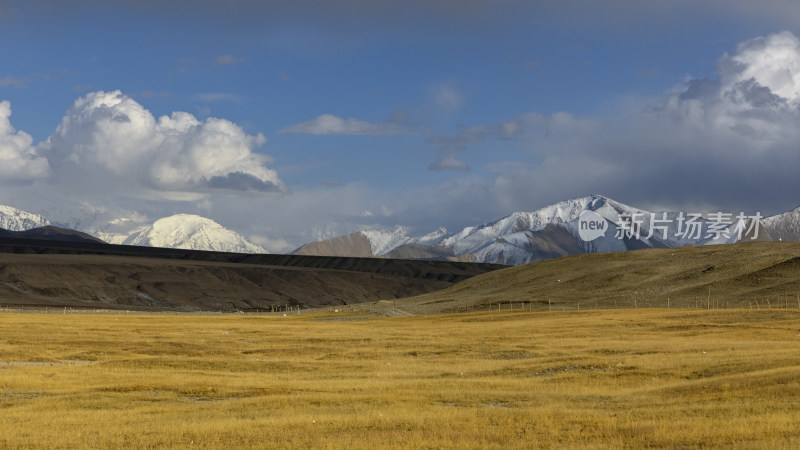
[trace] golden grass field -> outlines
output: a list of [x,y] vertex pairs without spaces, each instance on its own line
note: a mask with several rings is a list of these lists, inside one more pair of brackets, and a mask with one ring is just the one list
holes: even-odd
[[796,310],[744,310],[643,309],[549,312],[516,311],[351,320],[343,313],[285,317],[231,316],[0,313],[0,448],[108,448],[131,447],[170,448],[556,448],[697,448],[799,448],[800,439],[800,313]]
[[476,276],[441,290],[397,301],[398,308],[413,314],[496,309],[522,308],[545,311],[626,308],[739,308],[743,309],[800,308],[800,242],[748,242],[728,245],[689,246],[670,249],[649,249],[621,252],[580,254],[542,261],[495,271]]

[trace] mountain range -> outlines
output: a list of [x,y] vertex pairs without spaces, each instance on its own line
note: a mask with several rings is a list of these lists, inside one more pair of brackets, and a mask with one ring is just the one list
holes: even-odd
[[[443,228],[419,237],[407,236],[402,228],[391,231],[370,230],[360,231],[349,235],[307,244],[296,250],[295,254],[322,255],[377,256],[412,259],[444,259],[516,265],[573,254],[619,251],[648,248],[671,248],[689,245],[702,245],[732,243],[742,240],[775,240],[800,241],[800,208],[758,221],[756,234],[752,218],[737,219],[736,215],[725,216],[726,224],[707,214],[693,218],[698,227],[691,234],[688,224],[691,215],[675,212],[655,213],[630,206],[600,195],[591,195],[558,203],[530,212],[516,212],[493,222],[467,227],[452,234]],[[587,242],[579,236],[581,215],[586,211],[591,211],[604,221],[605,235]],[[641,217],[637,233],[627,233],[620,226],[620,217]],[[743,232],[740,239],[737,227],[741,227]]]
[[263,254],[268,252],[263,248],[253,243],[240,234],[226,228],[213,220],[196,215],[178,214],[160,219],[149,225],[135,229],[132,233],[121,238],[114,235],[105,235],[92,230],[85,230],[88,234],[53,226],[49,220],[42,216],[30,213],[8,206],[0,205],[0,229],[7,231],[0,233],[0,237],[72,241],[79,237],[84,241],[101,241],[108,237],[104,241],[115,244],[237,253]]
[[[683,246],[731,243],[754,238],[757,230],[757,240],[800,241],[800,208],[754,222],[751,218],[728,215],[722,223],[713,213],[695,217],[679,212],[651,212],[627,205],[601,195],[590,195],[553,204],[531,212],[518,211],[492,222],[464,228],[452,234],[443,228],[418,236],[411,235],[402,227],[389,230],[364,230],[335,238],[308,243],[291,253],[299,255],[362,257],[378,257],[400,259],[441,260],[517,265],[574,254],[619,251],[648,248],[671,248]],[[160,219],[149,225],[139,227],[124,235],[105,235],[101,232],[83,231],[116,244],[242,253],[268,253],[265,249],[210,219],[195,215],[179,214]],[[0,206],[0,228],[13,231],[24,231],[52,225],[47,218],[6,206]],[[605,232],[595,239],[587,240],[581,237],[581,226],[586,224],[583,217],[592,218]],[[698,227],[690,228],[690,222]]]

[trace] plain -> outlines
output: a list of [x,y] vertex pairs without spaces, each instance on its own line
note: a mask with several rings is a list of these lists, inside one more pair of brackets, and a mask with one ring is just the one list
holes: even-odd
[[800,312],[793,310],[639,309],[558,312],[496,311],[448,315],[366,319],[341,313],[283,317],[250,315],[0,314],[0,446],[5,448],[148,447],[154,448],[223,447],[405,448],[656,447],[798,448],[800,411]]

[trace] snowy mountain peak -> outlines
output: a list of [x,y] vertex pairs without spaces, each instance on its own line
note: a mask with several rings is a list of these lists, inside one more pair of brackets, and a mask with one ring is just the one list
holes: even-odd
[[800,222],[800,206],[792,210],[779,214],[768,217],[762,220],[765,223],[771,224],[773,223],[789,221],[796,221]]
[[443,227],[424,235],[417,237],[409,237],[406,228],[399,226],[392,231],[377,230],[373,229],[359,231],[370,243],[372,255],[377,256],[383,256],[400,246],[411,243],[434,247],[440,244],[447,235],[447,230]]
[[391,233],[400,236],[407,236],[408,232],[408,231],[405,227],[401,226],[397,226]]
[[795,209],[781,214],[768,217],[763,219],[762,223],[765,229],[772,239],[791,240],[796,240],[798,235],[800,235],[800,207]]
[[499,237],[525,231],[540,231],[550,224],[561,225],[576,220],[582,212],[588,209],[597,212],[601,215],[610,219],[621,211],[636,211],[637,210],[600,195],[590,195],[553,204],[531,212],[518,211],[496,221],[478,226],[465,228],[460,232],[443,240],[442,245],[446,247],[453,247],[456,254],[473,253],[490,244]]
[[0,205],[0,228],[12,231],[22,231],[51,225],[50,221],[42,216],[24,211],[8,206]]
[[405,235],[405,230],[399,227],[392,232],[390,232],[379,230],[363,230],[360,232],[369,242],[371,249],[372,255],[384,255],[393,249],[410,241],[412,239]]
[[214,220],[195,215],[179,214],[157,220],[151,225],[131,235],[124,241],[124,245],[132,245],[199,250],[241,253],[268,253],[265,249],[251,242],[239,234],[225,228]]
[[412,242],[418,244],[430,246],[436,246],[440,244],[443,239],[447,236],[447,228],[441,227],[436,230],[419,237],[412,239]]
[[602,207],[607,203],[610,199],[601,195],[592,195],[585,198],[588,200],[587,209],[588,209],[593,211]]

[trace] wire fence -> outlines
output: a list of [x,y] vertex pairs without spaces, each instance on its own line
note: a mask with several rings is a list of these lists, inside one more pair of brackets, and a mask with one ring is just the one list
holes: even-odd
[[660,299],[634,298],[574,301],[551,300],[490,301],[478,303],[448,302],[422,304],[382,300],[377,302],[315,307],[288,304],[271,306],[263,308],[227,308],[211,310],[178,309],[174,310],[156,309],[118,309],[69,306],[15,305],[0,305],[0,313],[51,314],[156,315],[217,315],[264,316],[283,317],[312,314],[368,314],[381,317],[390,317],[499,311],[528,311],[532,312],[555,311],[582,311],[620,309],[692,309],[696,310],[731,309],[800,310],[800,294],[793,298],[787,295],[768,298],[756,298],[746,301],[726,301],[709,297],[704,298],[696,297],[688,299]]

